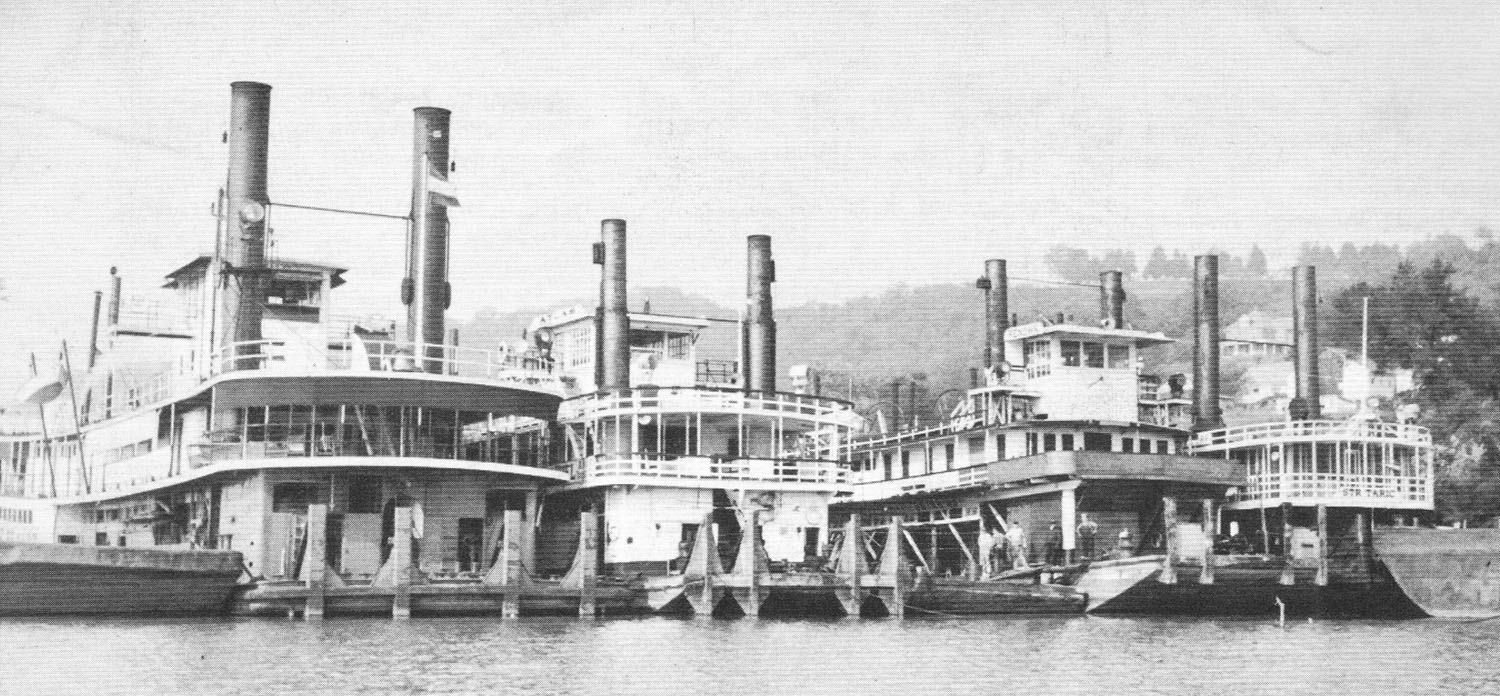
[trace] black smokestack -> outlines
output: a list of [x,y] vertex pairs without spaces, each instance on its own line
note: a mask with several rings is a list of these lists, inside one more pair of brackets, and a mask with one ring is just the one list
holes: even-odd
[[446,205],[434,202],[428,193],[428,177],[446,179],[449,166],[450,148],[450,111],[441,108],[422,107],[414,109],[413,176],[411,214],[412,224],[407,257],[408,277],[403,281],[402,298],[408,309],[407,338],[415,344],[421,344],[422,370],[433,373],[441,372],[444,340],[444,313],[451,303],[451,287],[448,281],[449,223]]
[[602,252],[600,260],[602,265],[601,304],[598,339],[601,349],[602,364],[598,389],[606,391],[626,390],[630,388],[630,358],[626,250],[626,221],[617,219],[606,219],[601,222]]
[[1126,300],[1126,294],[1123,288],[1123,273],[1117,270],[1101,272],[1101,288],[1100,301],[1101,319],[1105,328],[1118,329],[1124,328],[1123,315],[1124,304]]
[[[222,322],[219,341],[236,344],[235,357],[258,355],[267,275],[265,252],[266,231],[268,138],[271,86],[253,82],[234,82],[231,86],[231,118],[227,137],[229,162],[226,190],[227,213],[222,247],[229,274],[222,287]],[[235,360],[233,368],[242,369],[256,367],[251,361]]]
[[1219,402],[1220,388],[1220,331],[1218,311],[1219,300],[1218,277],[1218,257],[1214,255],[1195,256],[1194,281],[1194,377],[1193,430],[1198,431],[1211,430],[1223,427],[1222,415]]
[[746,370],[745,389],[752,391],[774,392],[776,388],[776,324],[773,317],[771,285],[775,280],[774,260],[771,255],[771,238],[767,235],[752,235],[747,237],[747,315],[744,327],[744,338]]
[[985,292],[985,343],[984,366],[989,369],[1004,361],[1004,343],[1003,334],[1007,327],[1008,307],[1008,297],[1006,260],[992,259],[985,262],[985,275],[976,282],[976,286]]
[[1295,420],[1315,420],[1321,417],[1318,355],[1316,274],[1314,266],[1304,265],[1293,268],[1293,316],[1295,348],[1295,375],[1296,393],[1291,406],[1291,417]]
[[887,400],[890,404],[891,422],[892,427],[899,429],[901,425],[902,417],[901,394],[901,382],[898,380],[893,380],[889,385]]

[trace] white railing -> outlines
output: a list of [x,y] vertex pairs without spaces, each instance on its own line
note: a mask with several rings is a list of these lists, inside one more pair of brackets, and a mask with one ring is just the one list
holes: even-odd
[[493,380],[534,382],[554,381],[551,362],[532,355],[435,344],[416,344],[408,342],[348,339],[327,342],[327,346],[289,346],[283,341],[262,340],[231,344],[218,351],[210,365],[211,375],[250,370],[299,369],[363,372],[417,372],[480,378]]
[[1236,502],[1289,502],[1306,504],[1316,502],[1376,507],[1389,507],[1401,505],[1431,507],[1433,500],[1433,482],[1432,477],[1338,474],[1288,473],[1250,476],[1247,483],[1236,496]]
[[1358,440],[1403,442],[1414,446],[1431,444],[1431,437],[1427,428],[1413,425],[1373,421],[1283,421],[1232,427],[1200,433],[1189,444],[1191,452],[1218,450],[1250,444],[1261,444],[1271,441]]
[[884,479],[881,467],[861,472],[855,480],[855,493],[853,501],[875,500],[920,493],[926,493],[982,486],[988,482],[988,466],[984,464],[902,478]]
[[746,392],[741,390],[697,387],[665,388],[640,388],[593,394],[565,401],[560,410],[560,418],[564,420],[603,416],[614,412],[631,413],[644,411],[659,412],[750,412],[760,414],[802,416],[816,419],[841,418],[854,425],[858,417],[847,402],[827,398],[778,392]]
[[725,459],[714,457],[666,455],[651,453],[634,453],[622,455],[594,455],[572,463],[570,473],[574,483],[607,483],[639,478],[657,479],[662,481],[679,480],[811,484],[825,486],[840,486],[847,483],[849,472],[838,462],[821,460]]

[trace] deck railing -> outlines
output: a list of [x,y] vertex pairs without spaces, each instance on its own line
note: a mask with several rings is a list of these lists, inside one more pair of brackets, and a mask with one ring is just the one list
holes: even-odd
[[1342,474],[1287,473],[1250,476],[1246,486],[1242,487],[1234,499],[1242,503],[1260,502],[1275,503],[1286,502],[1306,504],[1317,502],[1336,505],[1384,507],[1408,506],[1430,508],[1433,498],[1433,482],[1431,477]]
[[564,401],[559,416],[564,419],[603,415],[609,412],[661,411],[666,412],[751,412],[824,418],[843,414],[856,419],[850,404],[836,399],[779,392],[746,392],[738,389],[698,388],[639,388],[590,395]]
[[854,476],[854,501],[876,500],[906,495],[976,487],[985,485],[988,481],[988,467],[985,463],[955,469],[901,478],[885,479],[881,468],[859,472]]
[[211,375],[248,370],[288,370],[305,369],[362,372],[390,372],[425,373],[508,381],[539,382],[553,379],[551,361],[533,355],[436,344],[347,339],[327,342],[326,346],[288,346],[285,341],[265,340],[231,344],[218,351],[210,365]]
[[1191,451],[1200,452],[1275,441],[1352,440],[1398,441],[1418,445],[1431,445],[1430,432],[1424,427],[1406,424],[1372,421],[1283,421],[1239,426],[1200,433],[1189,443]]
[[476,431],[471,427],[407,427],[370,419],[363,428],[352,422],[342,428],[319,425],[257,425],[219,430],[211,433],[209,442],[189,445],[189,468],[197,468],[218,462],[268,458],[365,457],[410,457],[527,465],[537,465],[538,454],[526,449],[515,453],[508,440],[495,433]]
[[593,455],[571,463],[570,472],[574,483],[604,484],[644,478],[660,480],[664,483],[674,480],[715,481],[749,483],[789,483],[837,486],[847,484],[849,472],[838,462],[822,460],[757,459],[753,458],[727,459],[718,457],[658,454],[654,453],[632,453],[617,455]]

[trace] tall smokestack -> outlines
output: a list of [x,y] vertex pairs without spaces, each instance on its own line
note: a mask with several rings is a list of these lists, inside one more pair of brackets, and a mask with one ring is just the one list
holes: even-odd
[[[268,269],[266,263],[267,167],[271,86],[253,82],[234,82],[231,86],[231,107],[230,128],[227,135],[229,162],[225,199],[227,206],[222,245],[227,272],[221,291],[222,302],[220,330],[216,334],[222,342],[238,344],[234,352],[237,359],[258,354]],[[233,369],[255,368],[253,361],[234,360]]]
[[411,227],[406,266],[408,275],[402,282],[402,300],[407,306],[407,340],[421,346],[422,368],[426,373],[442,372],[443,345],[445,336],[444,313],[451,303],[451,287],[448,281],[449,223],[446,205],[434,202],[429,194],[428,176],[446,180],[450,159],[450,110],[433,107],[414,108]]
[[93,298],[92,319],[89,346],[89,354],[87,360],[87,367],[91,370],[96,366],[99,341],[99,332],[101,316],[102,292],[95,290]]
[[744,339],[746,370],[745,387],[747,391],[775,392],[776,388],[776,325],[773,316],[771,285],[775,280],[775,268],[771,253],[771,238],[767,235],[749,235],[747,239],[747,314],[744,326]]
[[630,364],[629,323],[627,298],[626,221],[617,219],[606,219],[601,222],[602,252],[599,259],[602,265],[601,300],[598,340],[602,349],[599,390],[610,391],[630,389]]
[[1195,431],[1211,430],[1224,427],[1219,403],[1220,387],[1220,331],[1219,320],[1218,257],[1214,255],[1195,256],[1194,279],[1194,380],[1193,427]]
[[985,275],[976,282],[976,286],[985,292],[985,317],[986,337],[984,365],[987,369],[1004,361],[1004,343],[1003,334],[1007,327],[1008,307],[1008,297],[1006,260],[992,259],[985,262]]
[[1105,328],[1118,329],[1124,328],[1123,311],[1126,298],[1126,294],[1123,288],[1123,272],[1116,270],[1101,273],[1101,290],[1100,299],[1101,319]]
[[1315,266],[1304,265],[1293,268],[1293,324],[1295,347],[1295,369],[1296,395],[1290,408],[1292,420],[1315,420],[1321,417],[1318,355],[1319,351],[1317,331],[1317,296]]

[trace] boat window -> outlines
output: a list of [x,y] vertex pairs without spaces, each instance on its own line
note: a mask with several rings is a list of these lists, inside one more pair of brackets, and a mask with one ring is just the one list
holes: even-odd
[[321,494],[321,485],[316,483],[282,483],[274,485],[272,511],[282,513],[306,513],[309,505],[326,500],[326,496]]
[[382,483],[379,476],[355,476],[350,479],[348,494],[348,512],[356,514],[367,514],[380,513],[382,504]]
[[1157,443],[1156,454],[1168,454],[1169,440],[1158,440]]
[[955,453],[955,445],[951,442],[944,445],[944,469],[950,469],[954,467]]
[[1048,374],[1051,366],[1051,345],[1049,340],[1033,340],[1025,342],[1025,361],[1029,376],[1035,377]]
[[1105,367],[1105,349],[1103,343],[1087,342],[1082,344],[1084,353],[1085,366],[1091,368],[1101,369]]
[[1078,367],[1082,365],[1082,343],[1075,341],[1061,341],[1061,351],[1062,365],[1066,367]]
[[882,454],[884,479],[888,480],[892,478],[893,468],[893,455],[891,451],[882,452]]
[[1032,455],[1037,454],[1039,450],[1037,433],[1027,433],[1027,455]]
[[58,539],[58,543],[65,544],[78,544],[78,539],[76,535],[59,535]]
[[911,460],[910,451],[904,450],[901,453],[901,477],[905,478],[911,476],[910,468]]
[[1047,433],[1043,435],[1043,450],[1048,452],[1056,450],[1056,435],[1052,433]]
[[1074,449],[1075,436],[1071,433],[1068,433],[1060,435],[1061,441],[1060,449],[1066,451],[1070,451]]
[[1112,436],[1108,433],[1085,432],[1083,435],[1083,449],[1089,451],[1112,451]]
[[1005,434],[996,434],[996,453],[997,451],[996,459],[1006,459],[1006,449]]
[[1108,344],[1108,358],[1107,367],[1110,369],[1130,369],[1130,349],[1128,345]]
[[969,456],[968,463],[973,464],[984,461],[985,447],[985,442],[983,436],[968,437],[968,450]]

